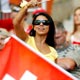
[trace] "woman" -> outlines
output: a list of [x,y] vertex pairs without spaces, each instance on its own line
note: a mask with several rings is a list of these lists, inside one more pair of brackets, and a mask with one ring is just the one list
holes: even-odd
[[40,52],[53,61],[55,61],[57,57],[57,53],[55,49],[53,47],[55,46],[54,37],[53,37],[55,34],[55,27],[52,19],[47,13],[43,12],[36,14],[33,19],[32,23],[33,27],[30,33],[30,37],[28,34],[27,35],[22,25],[20,25],[20,24],[22,20],[26,14],[27,9],[34,4],[31,4],[33,3],[29,4],[23,7],[14,19],[13,22],[15,31],[17,36],[20,38],[35,49]]
[[72,43],[76,45],[80,45],[80,7],[77,7],[74,11],[74,17],[73,15],[74,19],[74,28],[72,34],[70,34],[70,39]]

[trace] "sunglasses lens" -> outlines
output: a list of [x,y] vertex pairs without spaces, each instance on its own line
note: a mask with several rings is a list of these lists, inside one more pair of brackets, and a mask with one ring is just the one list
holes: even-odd
[[48,20],[44,20],[41,22],[45,25],[49,25],[50,24]]
[[39,20],[35,20],[33,24],[36,25],[40,25],[41,21]]
[[35,20],[33,24],[34,25],[40,25],[40,23],[43,23],[43,25],[49,25],[51,23],[47,20]]

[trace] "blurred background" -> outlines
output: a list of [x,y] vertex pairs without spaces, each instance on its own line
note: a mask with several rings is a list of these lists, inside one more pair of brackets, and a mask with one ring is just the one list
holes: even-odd
[[64,25],[67,31],[72,32],[73,28],[73,12],[76,7],[80,6],[80,0],[54,0],[52,7],[52,10],[51,15],[55,21],[59,21],[63,22]]
[[[41,7],[47,10],[47,11],[52,17],[54,21],[59,21],[63,23],[67,31],[72,32],[73,28],[73,12],[76,7],[80,6],[80,0],[51,0],[47,2],[43,2],[41,5]],[[12,10],[11,11],[11,6],[14,6],[19,7],[20,4],[22,0],[0,0],[0,19],[3,19],[10,18],[10,14]],[[26,22],[31,23],[31,18],[32,20],[31,14],[34,10],[34,8],[30,9],[29,10],[30,16],[29,14],[29,19],[26,20],[28,21]],[[41,1],[45,1],[43,0],[38,0]],[[31,1],[29,0],[28,0],[26,1]]]

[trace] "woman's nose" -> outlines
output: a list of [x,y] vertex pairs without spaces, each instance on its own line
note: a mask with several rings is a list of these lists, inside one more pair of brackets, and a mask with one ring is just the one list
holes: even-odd
[[40,24],[41,25],[43,25],[42,21]]

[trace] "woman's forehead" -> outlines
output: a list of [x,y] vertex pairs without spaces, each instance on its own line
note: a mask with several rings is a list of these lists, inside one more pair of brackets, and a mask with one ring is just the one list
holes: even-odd
[[41,20],[48,20],[45,16],[41,15],[40,15],[36,17],[36,20],[40,19]]

